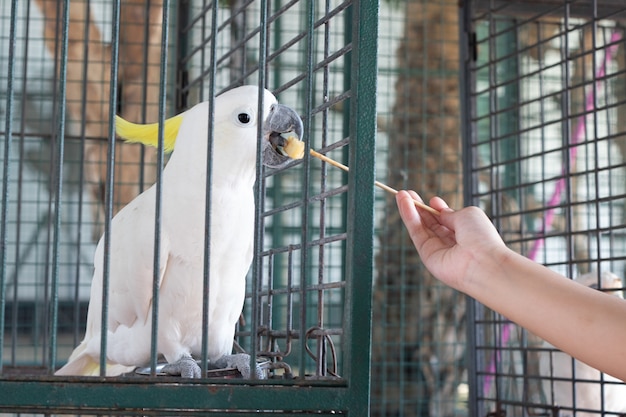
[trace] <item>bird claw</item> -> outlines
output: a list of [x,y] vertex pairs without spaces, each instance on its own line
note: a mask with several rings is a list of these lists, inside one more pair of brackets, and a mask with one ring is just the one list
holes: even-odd
[[[178,361],[165,365],[160,372],[174,376],[180,376],[183,378],[201,378],[201,368],[193,357],[188,354],[184,354]],[[213,363],[216,368],[223,369],[229,368],[238,370],[244,379],[250,379],[252,374],[250,366],[250,355],[242,353],[239,354],[225,355]],[[260,364],[256,364],[256,378],[261,379],[267,379],[267,374]]]
[[177,376],[179,375],[183,378],[201,378],[201,370],[197,362],[193,359],[191,355],[185,354],[177,361],[173,363],[168,364],[162,368],[162,372],[167,374]]
[[[225,355],[213,363],[214,365],[220,368],[236,368],[242,375],[244,379],[251,379],[250,355],[242,353],[237,354]],[[261,379],[266,379],[267,377],[266,373],[260,365],[256,363],[256,378]]]

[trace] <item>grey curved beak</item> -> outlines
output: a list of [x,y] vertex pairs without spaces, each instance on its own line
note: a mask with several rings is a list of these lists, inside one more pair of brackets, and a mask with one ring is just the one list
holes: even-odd
[[286,136],[295,136],[302,141],[303,133],[303,125],[302,120],[297,112],[286,105],[278,104],[274,104],[271,108],[263,128],[264,137],[267,141],[264,151],[264,165],[274,168],[278,168],[288,163],[292,159],[279,151],[286,143]]

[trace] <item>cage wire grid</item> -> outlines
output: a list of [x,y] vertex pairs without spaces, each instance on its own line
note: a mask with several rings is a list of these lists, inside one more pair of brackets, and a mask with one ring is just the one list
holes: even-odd
[[[369,405],[370,302],[372,267],[373,200],[376,75],[377,2],[230,1],[63,1],[2,2],[0,60],[9,73],[0,75],[3,125],[0,303],[0,410],[18,413],[159,413],[251,413],[298,410],[302,412],[366,415]],[[160,179],[168,155],[140,146],[113,141],[113,114],[138,122],[160,121],[232,87],[244,84],[262,85],[273,91],[281,102],[297,109],[304,121],[306,144],[350,165],[349,175],[307,158],[277,171],[257,166],[255,256],[247,281],[246,302],[236,333],[237,343],[253,356],[268,358],[271,370],[269,381],[211,378],[192,384],[154,375],[158,351],[153,333],[150,361],[152,376],[61,378],[52,375],[83,337],[96,239],[112,228],[111,217],[135,196]],[[158,326],[158,303],[154,301],[152,313]]]
[[[457,1],[427,1],[392,2],[395,8],[381,19],[388,19],[388,23],[381,23],[379,89],[379,178],[398,189],[415,189],[427,200],[434,195],[444,196],[454,208],[463,204],[462,158],[460,137],[459,32],[459,5]],[[394,199],[379,200],[376,263],[372,367],[372,416],[440,416],[463,415],[467,413],[465,350],[465,297],[441,284],[425,270],[399,217]]]
[[[469,204],[480,205],[486,209],[508,245],[524,255],[584,284],[623,298],[624,280],[624,141],[625,67],[624,26],[626,7],[622,2],[598,1],[523,1],[501,2],[471,1],[464,12],[464,34],[469,46],[466,50],[464,119],[468,128],[465,132],[466,199]],[[560,352],[552,346],[475,302],[469,302],[470,410],[475,415],[622,415],[626,410],[626,387],[621,381],[596,371]]]

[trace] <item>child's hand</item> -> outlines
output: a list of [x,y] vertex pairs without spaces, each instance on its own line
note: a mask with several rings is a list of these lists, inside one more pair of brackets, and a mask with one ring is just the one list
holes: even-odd
[[396,198],[401,217],[422,260],[427,268],[439,279],[448,285],[460,290],[464,289],[465,279],[471,277],[471,272],[483,256],[495,256],[498,250],[506,248],[501,238],[493,225],[483,211],[476,207],[468,207],[458,211],[452,211],[441,198],[436,197],[430,200],[430,206],[440,212],[441,216],[436,216],[423,209],[418,209],[411,198],[421,201],[420,197],[413,191],[400,191]]

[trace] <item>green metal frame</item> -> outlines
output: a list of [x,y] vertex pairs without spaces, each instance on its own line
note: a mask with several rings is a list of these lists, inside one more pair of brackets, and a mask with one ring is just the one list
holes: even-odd
[[272,381],[212,380],[183,381],[171,378],[64,378],[48,376],[35,379],[31,377],[0,376],[0,412],[88,413],[127,414],[136,412],[142,414],[210,414],[257,415],[278,410],[298,412],[297,416],[310,411],[318,415],[342,413],[358,416],[369,415],[371,337],[371,305],[373,270],[374,193],[376,118],[378,18],[379,0],[355,0],[351,8],[352,22],[347,26],[351,29],[352,47],[349,60],[350,66],[349,132],[350,136],[349,156],[347,232],[345,264],[346,283],[345,296],[345,338],[343,350],[343,378],[335,380],[312,380],[304,379]]

